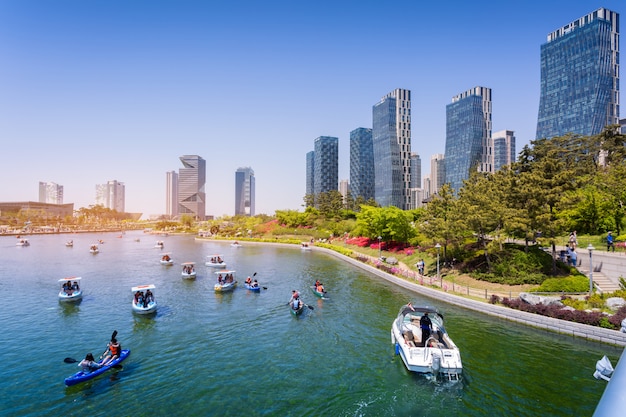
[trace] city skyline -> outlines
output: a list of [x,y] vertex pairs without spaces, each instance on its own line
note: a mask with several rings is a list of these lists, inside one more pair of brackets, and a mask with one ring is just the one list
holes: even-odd
[[423,177],[430,172],[430,156],[445,152],[447,103],[458,93],[479,85],[492,89],[493,131],[509,130],[515,133],[517,153],[535,137],[540,91],[540,48],[552,31],[601,7],[623,14],[623,1],[555,1],[540,6],[523,4],[508,5],[493,1],[449,2],[450,7],[404,1],[391,5],[346,1],[296,5],[284,2],[215,4],[160,1],[149,3],[112,1],[104,3],[21,1],[10,0],[0,3],[0,49],[6,61],[0,69],[0,134],[3,139],[0,175],[11,180],[0,189],[0,201],[37,201],[39,182],[53,182],[64,186],[64,201],[78,208],[95,204],[93,185],[118,177],[126,186],[126,212],[142,212],[145,217],[166,213],[164,173],[175,167],[179,155],[203,155],[207,162],[206,188],[220,187],[220,195],[207,193],[206,215],[234,215],[235,192],[231,175],[239,166],[255,166],[257,214],[287,209],[303,210],[306,170],[303,158],[317,136],[339,137],[339,180],[349,179],[350,132],[358,128],[372,128],[372,105],[390,91],[399,88],[412,91],[411,151],[420,155]]

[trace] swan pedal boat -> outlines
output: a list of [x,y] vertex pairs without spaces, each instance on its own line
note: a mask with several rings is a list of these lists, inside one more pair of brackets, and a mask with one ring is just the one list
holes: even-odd
[[65,385],[70,386],[75,385],[82,382],[90,380],[112,368],[114,366],[119,364],[127,358],[130,354],[130,350],[121,350],[119,358],[115,359],[105,366],[101,367],[89,372],[80,371],[69,377],[65,378]]
[[143,292],[147,290],[151,290],[155,289],[155,285],[149,284],[151,285],[143,285],[132,287],[131,290],[133,294],[132,307],[133,311],[138,314],[150,314],[156,312],[157,308],[157,303],[155,298],[146,305],[138,305],[135,300],[134,294],[138,291]]
[[[70,293],[69,293],[62,287],[58,295],[59,301],[76,301],[82,299],[82,289],[74,290]],[[74,282],[78,282],[83,278],[79,277],[69,277],[65,278],[61,278],[58,282],[64,284],[68,282],[72,283]]]
[[[458,348],[449,336],[444,327],[443,315],[435,308],[427,306],[411,306],[407,304],[402,306],[397,317],[392,323],[391,334],[391,341],[395,346],[395,353],[400,355],[407,369],[413,372],[437,376],[441,374],[449,381],[458,381],[463,369],[460,352]],[[427,340],[422,340],[422,332],[420,326],[420,319],[427,312],[432,323],[432,331]]]
[[[236,271],[232,270],[222,270],[214,272],[218,277],[218,282],[214,286],[215,292],[225,292],[232,291],[237,287],[237,282],[234,275]],[[224,282],[225,277],[229,274],[233,277],[233,282]],[[220,284],[219,279],[220,274],[222,277],[222,281]]]
[[197,275],[197,273],[195,269],[195,262],[185,262],[181,264],[183,267],[181,274],[183,279],[195,279]]

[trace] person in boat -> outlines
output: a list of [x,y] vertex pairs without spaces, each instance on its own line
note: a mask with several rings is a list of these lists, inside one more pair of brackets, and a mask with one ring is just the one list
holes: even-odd
[[298,299],[299,299],[299,294],[296,290],[292,290],[292,295],[288,303],[288,304],[293,305],[293,302]]
[[259,286],[258,281],[255,279],[251,285],[254,288],[258,288]]
[[295,310],[299,310],[302,305],[302,302],[298,296],[297,298],[293,299],[293,300],[291,303],[292,309]]
[[100,363],[95,362],[95,360],[92,353],[88,353],[84,359],[77,365],[81,367],[84,373],[89,373],[101,367]]
[[420,321],[420,326],[422,333],[422,340],[423,342],[427,341],[431,333],[432,329],[432,323],[428,315],[428,312],[425,312]]
[[252,284],[252,280],[250,276],[248,276],[245,281],[245,282],[247,285],[251,285]]
[[322,283],[318,281],[318,283],[316,287],[316,291],[319,293],[320,293],[324,294],[325,292],[324,288]]
[[135,296],[135,304],[138,305],[138,306],[143,304],[144,296],[143,292],[140,291],[136,291]]
[[122,349],[120,344],[116,338],[112,338],[108,344],[107,349],[104,354],[103,353],[104,358],[101,363],[101,366],[105,366],[107,365],[119,357]]
[[79,291],[79,285],[77,281],[74,281],[73,285],[71,287],[72,290],[75,291]]
[[222,263],[223,262],[221,258],[221,257],[218,256],[217,259],[217,263]]
[[314,282],[314,287],[317,288],[321,283],[318,278],[317,280],[316,278],[315,284]]
[[62,287],[62,288],[66,294],[70,295],[71,293],[72,295],[72,285],[70,281],[65,281]]
[[226,282],[229,283],[235,282],[234,281],[234,279],[232,274],[227,274],[226,278]]
[[171,260],[170,259],[169,255],[164,255],[162,258],[162,260],[167,261]]
[[154,302],[154,296],[150,289],[149,288],[146,292],[144,300],[144,307],[147,307],[150,302]]

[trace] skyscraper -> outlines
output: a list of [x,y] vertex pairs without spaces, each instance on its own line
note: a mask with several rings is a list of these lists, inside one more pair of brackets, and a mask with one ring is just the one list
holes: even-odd
[[52,182],[39,182],[39,202],[42,203],[59,204],[63,204],[63,186]]
[[343,179],[339,181],[339,191],[343,198],[344,205],[347,202],[347,198],[349,190],[349,182],[347,179]]
[[403,209],[411,209],[411,198],[410,187],[411,183],[410,168],[411,138],[411,99],[410,90],[402,89],[396,89],[382,98],[380,102],[373,106],[373,126],[372,131],[375,167],[375,199],[380,206],[393,206]]
[[320,136],[314,140],[314,194],[316,197],[322,193],[338,190],[338,137]]
[[493,156],[494,160],[493,165],[494,173],[504,166],[509,166],[516,161],[516,152],[514,132],[509,130],[503,130],[492,133],[493,151]]
[[463,181],[469,178],[470,172],[474,170],[486,172],[492,172],[491,162],[492,158],[491,131],[492,116],[491,109],[491,89],[484,87],[475,87],[452,98],[452,103],[446,106],[446,130],[445,163],[445,183],[449,183],[456,193],[463,185]]
[[418,153],[412,152],[410,155],[410,188],[412,189],[421,188],[422,179],[421,170],[421,159]]
[[235,215],[254,216],[255,214],[255,180],[254,171],[249,167],[242,167],[237,169],[235,176]]
[[350,194],[353,199],[361,197],[366,201],[375,198],[374,189],[374,158],[372,138],[372,129],[366,128],[358,128],[350,132],[350,175],[349,186]]
[[599,134],[608,125],[619,124],[619,14],[606,9],[601,8],[572,22],[549,34],[546,43],[541,46],[541,72],[540,95],[536,139],[547,138],[573,133],[587,136]]
[[315,167],[315,151],[311,151],[306,154],[306,195],[313,196],[315,191],[314,185],[315,173],[314,169]]
[[174,171],[170,171],[166,173],[166,215],[170,218],[175,218],[178,214],[178,174]]
[[443,154],[436,154],[431,156],[430,169],[430,178],[431,180],[430,185],[431,189],[430,192],[436,195],[445,182],[445,159]]
[[188,214],[199,220],[204,220],[206,216],[206,196],[205,192],[206,172],[206,161],[201,157],[197,155],[184,155],[179,158],[184,167],[179,169],[178,180],[178,215]]
[[116,180],[112,180],[104,184],[100,184],[96,185],[96,204],[121,213],[125,213],[125,187],[124,183],[119,182]]

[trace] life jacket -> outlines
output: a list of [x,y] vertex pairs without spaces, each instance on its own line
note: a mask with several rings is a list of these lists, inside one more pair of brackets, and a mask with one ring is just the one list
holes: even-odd
[[120,351],[120,347],[119,343],[115,343],[117,344],[110,344],[109,349],[112,356],[119,355]]

